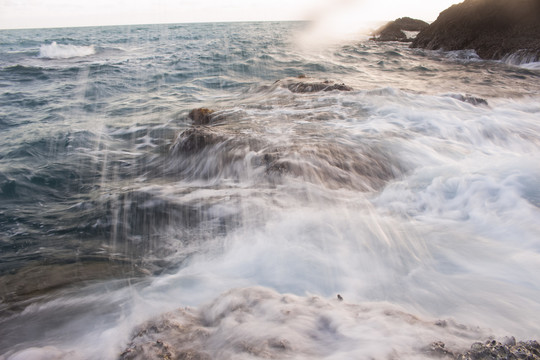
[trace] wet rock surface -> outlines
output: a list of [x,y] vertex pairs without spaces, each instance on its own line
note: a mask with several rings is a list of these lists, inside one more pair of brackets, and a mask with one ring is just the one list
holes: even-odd
[[419,33],[411,47],[430,49],[434,50],[441,49],[448,51],[457,50],[474,49],[481,58],[488,59],[500,59],[511,54],[519,53],[523,56],[538,58],[540,51],[540,2],[536,0],[467,0],[462,3],[452,6],[440,14],[436,21]]
[[[147,274],[144,269],[138,266],[132,261],[126,258],[116,259],[110,259],[104,256],[82,256],[76,260],[68,259],[55,259],[51,258],[47,261],[35,261],[27,266],[14,270],[7,274],[3,274],[0,278],[0,311],[6,315],[12,311],[16,311],[27,306],[30,299],[43,296],[49,292],[61,289],[78,282],[112,278],[116,276],[123,276],[138,277]],[[35,263],[41,264],[40,271],[35,271]]]
[[[218,300],[205,306],[198,310],[187,308],[177,310],[145,323],[135,330],[132,340],[120,355],[118,360],[159,359],[189,359],[206,360],[222,358],[232,358],[246,356],[250,358],[280,358],[291,355],[292,348],[289,340],[282,337],[262,332],[253,333],[248,327],[252,311],[256,312],[261,302],[269,301],[271,294],[264,291],[233,290],[224,302]],[[240,292],[244,296],[236,297],[236,292]],[[243,336],[236,336],[235,332],[239,332]],[[231,334],[223,337],[224,332]]]
[[304,76],[299,76],[299,77],[280,80],[279,79],[276,83],[294,93],[312,93],[324,91],[352,91],[353,89],[343,83],[338,83],[333,81],[327,80],[319,80],[311,78]]
[[222,128],[204,127],[193,127],[181,133],[171,152],[176,154],[181,153],[194,153],[199,152],[210,146],[226,142],[229,140],[234,138],[236,134],[227,130]]
[[187,129],[179,135],[169,154],[169,168],[174,175],[192,179],[207,179],[219,177],[240,178],[249,174],[256,174],[271,183],[280,182],[283,176],[299,177],[309,182],[336,189],[342,187],[365,191],[380,188],[402,171],[390,154],[377,144],[367,141],[363,144],[349,144],[327,140],[315,134],[306,134],[304,143],[291,143],[280,145],[268,143],[263,133],[245,132],[238,125],[197,126]]
[[474,343],[468,351],[461,353],[452,351],[446,348],[445,344],[439,341],[432,344],[427,352],[432,356],[446,359],[465,360],[517,360],[521,359],[532,360],[536,360],[540,359],[540,344],[536,341],[521,341],[517,342],[515,338],[511,337],[505,339],[501,342],[494,340],[490,340],[483,343],[480,342]]
[[415,19],[408,17],[403,17],[390,22],[373,32],[374,37],[370,40],[379,41],[396,41],[409,42],[414,40],[408,37],[404,31],[413,32],[417,32],[421,31],[429,26],[428,23],[421,20]]
[[[185,307],[160,316],[144,323],[134,330],[130,341],[119,356],[119,360],[156,359],[270,359],[301,358],[320,359],[327,358],[327,348],[347,339],[352,340],[347,344],[360,347],[367,338],[384,336],[377,332],[378,326],[369,328],[373,332],[366,336],[365,325],[384,324],[384,334],[388,335],[388,331],[400,333],[411,341],[423,341],[437,333],[448,340],[456,346],[456,339],[463,346],[473,341],[465,340],[484,336],[479,332],[450,320],[433,323],[397,309],[371,303],[359,305],[346,303],[340,296],[332,300],[311,296],[302,297],[277,293],[269,289],[256,287],[230,290],[211,302],[198,308]],[[400,353],[400,344],[379,342],[381,348],[375,351],[378,356],[355,357],[346,355],[342,358],[370,358],[393,359],[405,358],[471,360],[516,360],[520,359],[535,360],[540,359],[540,344],[536,341],[517,342],[513,337],[499,341],[491,340],[484,343],[474,343],[469,350],[454,351],[440,340],[424,348],[417,348],[418,353]],[[431,335],[419,331],[420,338],[410,334],[409,325],[419,326],[430,331]],[[335,324],[350,321],[364,329],[358,333],[350,332],[354,327],[342,327]],[[352,349],[343,349],[345,354]]]
[[487,106],[489,105],[487,100],[485,99],[469,95],[455,94],[449,95],[449,96],[457,100],[468,103],[475,106]]
[[209,331],[202,326],[198,324],[198,319],[191,311],[179,310],[174,314],[169,314],[158,319],[147,323],[136,330],[136,333],[128,347],[125,349],[119,357],[120,360],[155,359],[176,359],[209,360],[212,358],[208,354],[201,349],[205,339],[209,337]]
[[536,341],[517,342],[512,338],[504,343],[493,340],[483,343],[476,343],[472,345],[470,350],[463,354],[459,354],[454,357],[457,360],[500,360],[498,359],[515,360],[520,359],[535,360],[540,359],[540,344]]

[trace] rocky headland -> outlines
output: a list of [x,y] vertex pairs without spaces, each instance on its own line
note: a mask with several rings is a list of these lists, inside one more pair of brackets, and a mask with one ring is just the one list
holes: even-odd
[[441,49],[447,51],[473,49],[483,59],[501,59],[514,54],[523,58],[537,60],[540,53],[540,0],[466,0],[461,3],[452,6],[441,13],[436,21],[420,32],[412,43],[412,47],[434,50]]
[[428,23],[421,20],[415,19],[408,17],[403,17],[390,22],[381,27],[373,32],[373,38],[370,40],[379,41],[395,41],[408,42],[413,41],[413,37],[408,36],[407,32],[419,32],[429,26]]

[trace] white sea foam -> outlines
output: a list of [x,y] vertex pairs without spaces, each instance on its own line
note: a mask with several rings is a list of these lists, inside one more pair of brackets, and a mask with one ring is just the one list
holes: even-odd
[[446,55],[449,59],[461,62],[470,62],[481,61],[481,59],[475,51],[475,50],[471,49],[468,49],[464,50],[446,51],[448,52],[439,51]]
[[[152,345],[159,339],[171,345],[176,354],[184,352],[203,354],[214,359],[237,358],[277,358],[314,359],[387,358],[397,355],[401,359],[417,358],[427,354],[430,345],[437,339],[445,338],[449,348],[465,348],[471,340],[481,335],[481,331],[468,329],[451,322],[440,322],[411,315],[399,307],[384,303],[365,303],[360,305],[314,296],[297,296],[289,294],[281,294],[265,288],[253,287],[229,291],[198,309],[188,308],[167,314],[145,325],[140,336],[135,339],[131,345],[133,350],[139,351],[143,348],[150,350],[144,355],[153,358]],[[151,326],[158,333],[145,332]]]
[[539,63],[540,58],[538,53],[533,53],[523,50],[522,51],[518,51],[512,54],[505,56],[501,61],[507,64],[517,66],[528,69],[536,70],[540,69],[540,61]]
[[518,65],[521,67],[526,69],[535,70],[540,70],[540,62],[528,62],[530,63],[525,63]]
[[[129,343],[134,328],[152,318],[156,328],[136,338],[131,347],[167,343],[177,350],[207,352],[213,358],[279,358],[281,353],[297,359],[402,358],[422,358],[426,347],[435,341],[444,341],[450,349],[463,350],[476,340],[513,335],[524,340],[538,336],[540,286],[535,281],[540,264],[538,193],[540,170],[537,161],[540,143],[537,99],[505,100],[488,99],[491,106],[474,106],[453,97],[418,95],[387,88],[381,90],[298,98],[286,121],[290,133],[280,138],[284,147],[295,132],[304,134],[317,118],[317,129],[334,130],[349,143],[376,140],[395,155],[405,170],[380,192],[364,193],[345,188],[333,189],[290,175],[275,187],[253,189],[249,180],[237,185],[222,178],[231,187],[223,188],[204,178],[195,181],[155,184],[145,190],[179,204],[215,203],[209,212],[217,220],[235,214],[238,222],[222,236],[204,237],[208,224],[199,226],[200,240],[184,246],[193,254],[176,273],[161,275],[144,284],[118,290],[106,283],[78,292],[76,296],[60,296],[46,304],[28,307],[23,315],[42,324],[60,309],[66,314],[64,328],[53,334],[58,348],[42,348],[44,356],[55,356],[60,351],[66,358],[115,359]],[[250,114],[252,132],[259,131],[254,123],[268,117],[279,123],[280,119],[271,107]],[[40,349],[34,348],[10,354],[14,360],[39,353]],[[110,309],[113,303],[116,310],[92,318],[86,308]],[[156,318],[159,314],[181,307],[179,311]],[[338,292],[346,299],[343,303],[336,300]],[[167,254],[175,254],[174,240]],[[211,157],[197,159],[211,164]],[[295,124],[294,115],[303,121]]]
[[50,44],[42,44],[40,47],[40,52],[38,57],[42,58],[53,59],[64,59],[78,57],[83,57],[95,54],[95,49],[94,45],[86,46],[82,46],[59,44],[57,42],[53,42]]

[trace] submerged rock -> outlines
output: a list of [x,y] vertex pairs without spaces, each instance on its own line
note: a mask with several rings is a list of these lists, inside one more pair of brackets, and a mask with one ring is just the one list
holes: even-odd
[[377,145],[367,144],[358,145],[356,150],[340,144],[328,143],[305,143],[282,148],[273,148],[265,149],[262,159],[266,168],[266,174],[274,177],[285,175],[299,177],[311,183],[319,183],[334,189],[344,187],[364,191],[370,191],[374,189],[379,189],[401,172],[393,158]]
[[449,95],[449,96],[457,100],[471,104],[477,106],[488,106],[488,104],[487,100],[482,98],[476,97],[469,95],[455,94]]
[[245,132],[234,123],[215,127],[200,126],[188,129],[181,133],[169,153],[169,168],[175,173],[191,179],[200,178],[206,179],[222,176],[234,178],[257,174],[272,183],[279,182],[282,177],[287,176],[301,178],[311,183],[322,184],[330,188],[339,188],[344,187],[364,191],[378,189],[401,172],[394,158],[377,144],[367,141],[361,144],[355,144],[354,148],[341,143],[311,140],[300,143],[291,143],[278,145],[267,142],[263,133]]
[[540,0],[465,0],[464,2],[452,6],[440,14],[436,21],[420,32],[411,46],[418,48],[424,48],[433,50],[442,49],[448,51],[457,50],[474,49],[479,56],[485,59],[501,59],[506,56],[519,52],[525,56],[538,58],[540,51]]
[[171,154],[184,153],[191,154],[195,152],[199,152],[208,147],[219,143],[224,142],[234,134],[230,134],[226,131],[222,131],[206,127],[201,128],[197,127],[193,127],[181,133],[171,150]]
[[279,79],[276,83],[294,93],[311,93],[323,91],[331,91],[335,90],[342,91],[352,91],[352,88],[342,83],[337,83],[329,80],[319,81],[309,78],[304,75],[300,75],[299,77],[280,80]]
[[417,32],[421,31],[429,26],[428,23],[421,20],[415,19],[408,17],[403,17],[390,22],[373,32],[374,37],[370,40],[379,41],[399,41],[406,42],[413,41],[413,39],[408,37],[404,31],[411,32]]

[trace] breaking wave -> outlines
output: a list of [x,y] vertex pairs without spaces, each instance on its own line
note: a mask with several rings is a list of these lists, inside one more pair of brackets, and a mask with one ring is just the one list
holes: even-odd
[[95,54],[95,49],[94,45],[86,46],[67,45],[61,44],[57,44],[57,42],[53,42],[50,44],[42,44],[40,47],[39,58],[58,59],[63,59],[89,56]]
[[507,64],[516,66],[527,69],[534,70],[540,70],[540,55],[539,53],[522,50],[512,54],[506,55],[502,60],[502,62]]

